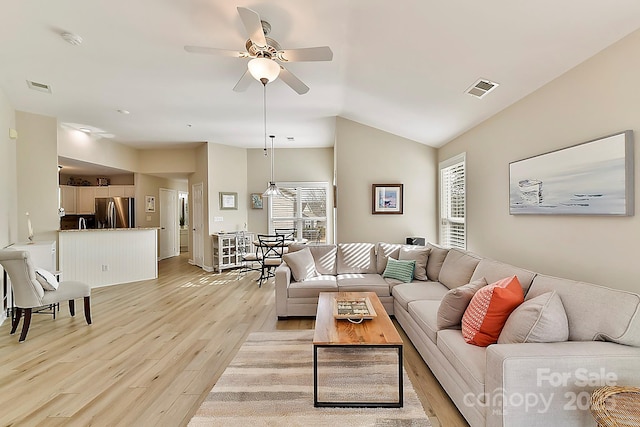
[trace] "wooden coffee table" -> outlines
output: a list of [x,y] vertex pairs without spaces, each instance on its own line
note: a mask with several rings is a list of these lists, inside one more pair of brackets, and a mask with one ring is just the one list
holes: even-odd
[[[314,402],[314,407],[388,407],[397,408],[403,406],[403,342],[396,329],[375,292],[321,292],[319,297],[313,342]],[[355,348],[364,350],[375,348],[396,348],[398,353],[398,401],[390,402],[331,402],[318,400],[318,348],[331,347]],[[336,297],[354,299],[368,297],[377,315],[375,318],[363,320],[361,324],[354,324],[345,319],[338,320],[334,318],[334,301]]]

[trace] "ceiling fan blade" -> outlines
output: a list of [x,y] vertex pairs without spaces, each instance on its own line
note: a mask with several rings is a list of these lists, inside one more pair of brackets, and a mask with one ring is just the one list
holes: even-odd
[[185,51],[191,53],[208,54],[220,56],[232,57],[237,58],[248,57],[248,53],[244,52],[222,49],[206,47],[192,46],[184,46]]
[[309,87],[307,86],[299,79],[285,68],[282,66],[280,66],[281,70],[279,76],[284,82],[300,95],[307,93],[309,91]]
[[240,79],[234,87],[233,90],[237,92],[244,92],[249,86],[253,80],[253,78],[249,71],[247,70]]
[[258,13],[250,9],[242,7],[237,7],[238,12],[251,41],[255,44],[261,47],[266,47],[267,45],[266,39],[264,34],[260,17]]
[[278,59],[287,62],[321,61],[331,61],[333,57],[333,53],[328,46],[321,46],[323,47],[318,47],[294,49],[287,49],[279,51],[277,54]]

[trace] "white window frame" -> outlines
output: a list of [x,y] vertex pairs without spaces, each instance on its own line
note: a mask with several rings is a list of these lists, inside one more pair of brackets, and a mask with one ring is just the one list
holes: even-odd
[[[300,188],[324,188],[326,197],[326,214],[329,215],[330,203],[329,182],[278,182],[275,184],[279,187],[288,188],[296,188],[298,192]],[[302,217],[302,202],[301,197],[297,197],[297,207],[296,205],[297,216],[293,217],[281,217],[276,220],[291,220],[296,224],[297,236],[302,236],[304,220],[311,218]],[[275,228],[273,224],[273,212],[272,197],[268,197],[268,224],[269,234],[275,234]],[[328,216],[322,217],[314,217],[313,219],[320,221],[324,221],[327,227],[325,238],[328,236]]]
[[[440,244],[445,247],[454,247],[462,249],[466,249],[467,244],[466,207],[466,153],[462,153],[439,163],[439,191],[440,201],[439,226]],[[462,163],[464,178],[463,176],[464,196],[463,205],[464,217],[453,217],[451,211],[451,188],[447,187],[448,179],[445,179],[445,174],[449,172],[452,167],[458,166]],[[462,236],[462,243],[457,243],[453,240],[460,240],[460,236],[456,239],[450,238],[450,225],[463,225]]]

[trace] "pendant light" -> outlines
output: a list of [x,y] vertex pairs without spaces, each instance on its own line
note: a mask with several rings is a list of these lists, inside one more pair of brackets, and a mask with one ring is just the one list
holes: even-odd
[[274,140],[275,136],[270,134],[271,142],[271,178],[268,187],[262,195],[264,197],[273,197],[271,196],[283,197],[283,194],[277,186],[274,179]]

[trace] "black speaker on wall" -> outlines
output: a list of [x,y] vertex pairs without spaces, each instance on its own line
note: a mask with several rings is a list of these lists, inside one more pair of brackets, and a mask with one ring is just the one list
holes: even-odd
[[425,238],[421,237],[407,237],[406,240],[406,244],[411,245],[419,245],[424,246],[425,244]]

